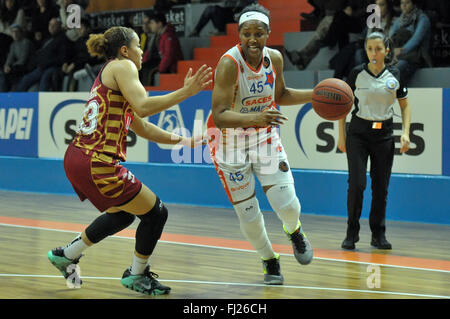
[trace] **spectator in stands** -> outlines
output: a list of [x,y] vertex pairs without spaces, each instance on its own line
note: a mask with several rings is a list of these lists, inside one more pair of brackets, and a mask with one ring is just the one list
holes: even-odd
[[362,32],[367,25],[366,21],[368,16],[367,7],[375,1],[373,0],[348,0],[347,6],[344,10],[340,10],[336,12],[329,30],[323,41],[323,44],[333,48],[337,43],[340,50],[349,44],[350,33],[354,33],[358,34]]
[[389,33],[394,45],[394,56],[398,61],[396,66],[400,71],[402,83],[408,84],[418,67],[423,66],[425,61],[427,66],[431,66],[431,61],[429,53],[431,34],[431,30],[430,21],[426,14],[417,6],[419,0],[401,0],[401,6],[402,14],[394,23]]
[[450,1],[446,0],[436,0],[432,1],[427,1],[423,8],[425,12],[431,21],[432,27],[439,29],[450,26]]
[[170,10],[173,5],[182,5],[186,4],[190,2],[190,0],[156,0],[154,5],[153,8],[156,11],[165,13]]
[[[86,43],[89,38],[91,31],[89,20],[86,18],[82,18],[80,24],[80,28],[76,29],[79,34],[78,39],[69,47],[70,51],[68,54],[68,59],[63,63],[62,67],[56,70],[55,71],[52,76],[52,91],[75,91],[76,82],[73,77],[75,72],[84,68],[86,64],[93,65],[91,66],[102,64],[103,61],[95,57],[93,57],[89,54]],[[65,75],[68,76],[67,87],[62,86]]]
[[3,0],[0,5],[0,33],[4,33],[12,37],[10,26],[14,24],[19,24],[23,29],[25,26],[25,18],[24,9],[20,8],[19,3],[15,0]]
[[150,19],[148,16],[144,16],[142,26],[143,31],[140,37],[141,45],[141,49],[143,50],[142,67],[140,71],[140,76],[142,84],[145,86],[153,85],[153,75],[158,69],[161,59],[158,49],[157,38],[156,34],[151,31],[150,24]]
[[341,79],[343,79],[347,77],[351,69],[357,65],[368,62],[364,46],[366,34],[370,34],[376,30],[383,32],[385,35],[389,35],[389,31],[395,19],[394,2],[391,0],[376,0],[375,4],[379,6],[380,12],[380,25],[373,28],[366,27],[361,33],[359,39],[350,43],[339,51],[330,61],[330,68],[335,70],[334,77]]
[[5,64],[0,72],[0,92],[6,92],[12,89],[16,86],[26,71],[26,65],[32,49],[32,42],[28,38],[24,37],[24,30],[19,24],[13,24],[10,28],[14,41],[10,46],[7,58]]
[[30,64],[30,68],[32,71],[25,75],[20,82],[16,90],[22,92],[28,91],[34,84],[39,83],[39,91],[48,91],[50,88],[50,84],[51,76],[55,70],[61,67],[66,59],[67,53],[67,39],[62,29],[62,24],[60,20],[56,18],[52,18],[49,23],[49,32],[51,37],[47,40],[45,42],[39,50],[33,54],[31,63]]
[[31,18],[33,38],[34,43],[36,48],[40,48],[43,42],[51,36],[48,31],[48,27],[50,19],[59,16],[58,8],[55,5],[53,0],[36,0],[36,2],[32,9],[31,14]]
[[78,4],[85,10],[87,9],[90,3],[90,0],[77,0],[77,4]]
[[161,59],[158,69],[158,73],[177,73],[177,62],[183,59],[183,55],[178,37],[175,32],[174,27],[169,23],[167,23],[166,18],[164,13],[155,12],[150,18],[150,27],[152,32],[156,34],[157,38],[158,48]]
[[311,20],[321,20],[325,15],[323,9],[324,0],[308,0],[307,2],[314,8],[312,12],[308,13],[301,13],[301,15],[304,19]]
[[[366,36],[371,33],[377,31],[383,31],[381,32],[388,36],[395,20],[397,19],[393,0],[376,0],[375,4],[379,6],[380,10],[380,25],[373,28],[366,27],[363,33],[363,42]],[[363,44],[357,51],[355,55],[355,65],[358,65],[368,61],[366,52]]]
[[3,66],[5,62],[8,53],[9,47],[13,41],[11,32],[10,27],[13,24],[17,24],[23,27],[25,26],[25,20],[24,11],[20,7],[16,0],[2,0],[0,3],[0,42],[2,45],[2,50],[0,50],[0,65]]
[[[78,5],[77,1],[73,0],[57,0],[57,4],[58,4],[60,8],[59,11],[59,16],[61,20],[63,28],[65,31],[66,35],[68,39],[74,42],[79,38],[79,34],[76,27],[71,27],[68,23],[69,18],[71,13],[70,10],[68,12],[68,7],[71,5]],[[80,6],[79,5],[80,11],[80,16],[83,17],[84,15],[84,9]]]
[[189,37],[197,37],[200,33],[210,20],[217,31],[215,35],[222,35],[226,33],[226,24],[235,22],[235,15],[241,12],[243,8],[253,3],[258,2],[255,0],[226,0],[223,5],[212,5],[207,7],[203,12],[196,26],[190,34]]
[[335,13],[341,10],[350,10],[347,4],[347,0],[337,0],[333,1],[328,1],[323,4],[324,6],[325,16],[320,22],[313,36],[304,48],[299,51],[285,51],[288,58],[298,69],[302,70],[306,68],[307,66],[320,50],[323,45],[323,41],[329,30],[330,26],[333,21]]

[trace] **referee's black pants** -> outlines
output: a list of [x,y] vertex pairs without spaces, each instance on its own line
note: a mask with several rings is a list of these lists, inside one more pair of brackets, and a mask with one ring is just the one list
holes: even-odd
[[360,227],[359,220],[361,215],[363,202],[363,195],[366,185],[366,175],[368,158],[370,158],[370,171],[372,194],[371,208],[369,218],[369,222],[372,235],[377,237],[385,232],[385,222],[388,187],[393,163],[394,153],[393,123],[391,119],[382,122],[382,129],[373,129],[373,122],[362,119],[354,115],[348,128],[346,142],[346,147],[348,166],[348,194],[347,201],[348,219],[347,238],[355,238],[359,233]]

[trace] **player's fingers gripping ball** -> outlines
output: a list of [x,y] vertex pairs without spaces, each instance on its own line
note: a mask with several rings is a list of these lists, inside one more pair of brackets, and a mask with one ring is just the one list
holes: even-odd
[[318,115],[327,120],[337,120],[345,117],[350,111],[353,104],[354,98],[352,90],[347,83],[339,79],[334,78],[330,78],[322,81],[316,85],[313,91],[312,102],[313,108]]

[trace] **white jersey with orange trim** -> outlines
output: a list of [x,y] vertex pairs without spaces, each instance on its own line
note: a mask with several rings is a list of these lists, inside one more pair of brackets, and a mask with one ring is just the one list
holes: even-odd
[[[270,54],[271,48],[264,47],[263,52],[262,62],[257,70],[248,64],[244,58],[240,44],[238,44],[227,51],[220,59],[228,58],[234,61],[236,67],[237,75],[234,88],[233,99],[230,110],[239,113],[253,113],[262,112],[267,109],[276,109],[275,98],[275,90],[276,72],[273,66]],[[251,127],[240,129],[222,129],[222,145],[226,144],[230,148],[246,148],[254,146],[261,143],[271,143],[271,139],[280,139],[274,127],[269,127],[255,129]],[[207,123],[208,129],[215,127],[211,114]],[[246,135],[246,143],[238,143],[242,139],[242,135]]]
[[[255,191],[255,174],[263,186],[293,183],[293,178],[286,155],[279,136],[275,127],[255,128],[254,127],[221,129],[216,128],[211,114],[207,121],[210,153],[217,172],[230,201],[235,202],[250,198]],[[243,56],[241,48],[239,44],[226,52],[221,59],[228,58],[233,60],[236,66],[237,74],[234,90],[232,103],[229,110],[240,113],[251,113],[262,112],[267,109],[276,109],[275,98],[275,86],[276,74],[270,56],[271,48],[264,47],[263,52],[262,63],[257,70],[248,65]]]

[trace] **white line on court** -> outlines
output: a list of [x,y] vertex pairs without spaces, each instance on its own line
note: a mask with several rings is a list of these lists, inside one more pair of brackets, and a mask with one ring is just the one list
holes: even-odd
[[[264,284],[241,283],[233,282],[202,281],[194,280],[165,280],[159,278],[158,280],[162,282],[182,283],[193,284],[219,285],[226,286],[235,286],[258,287],[270,288],[277,289],[282,288],[329,291],[350,292],[360,293],[377,294],[383,294],[414,297],[429,298],[450,299],[450,296],[446,296],[425,294],[419,294],[389,291],[369,290],[364,290],[341,288],[322,287],[287,285],[278,285],[268,286]],[[19,274],[0,274],[0,277],[16,277],[39,278],[62,278],[62,276],[52,275],[41,275]],[[89,280],[87,279],[98,280],[120,280],[120,278],[110,277],[82,276],[82,279]]]
[[[414,270],[425,271],[446,273],[450,273],[450,271],[446,270],[424,268],[403,266],[377,263],[357,261],[319,257],[313,257],[313,259],[318,260],[359,264],[366,265],[375,265],[379,266]],[[188,246],[217,249],[235,251],[248,252],[255,253],[254,250],[226,247],[216,246],[211,245],[197,244],[178,242],[159,240],[159,242],[164,243]],[[21,228],[34,229],[70,233],[79,233],[81,232],[49,228],[33,226],[27,226],[10,224],[0,223],[0,226],[14,227]],[[114,238],[130,239],[134,240],[134,237],[120,236],[114,236],[108,236]],[[280,255],[285,256],[293,256],[293,254],[280,253]]]

